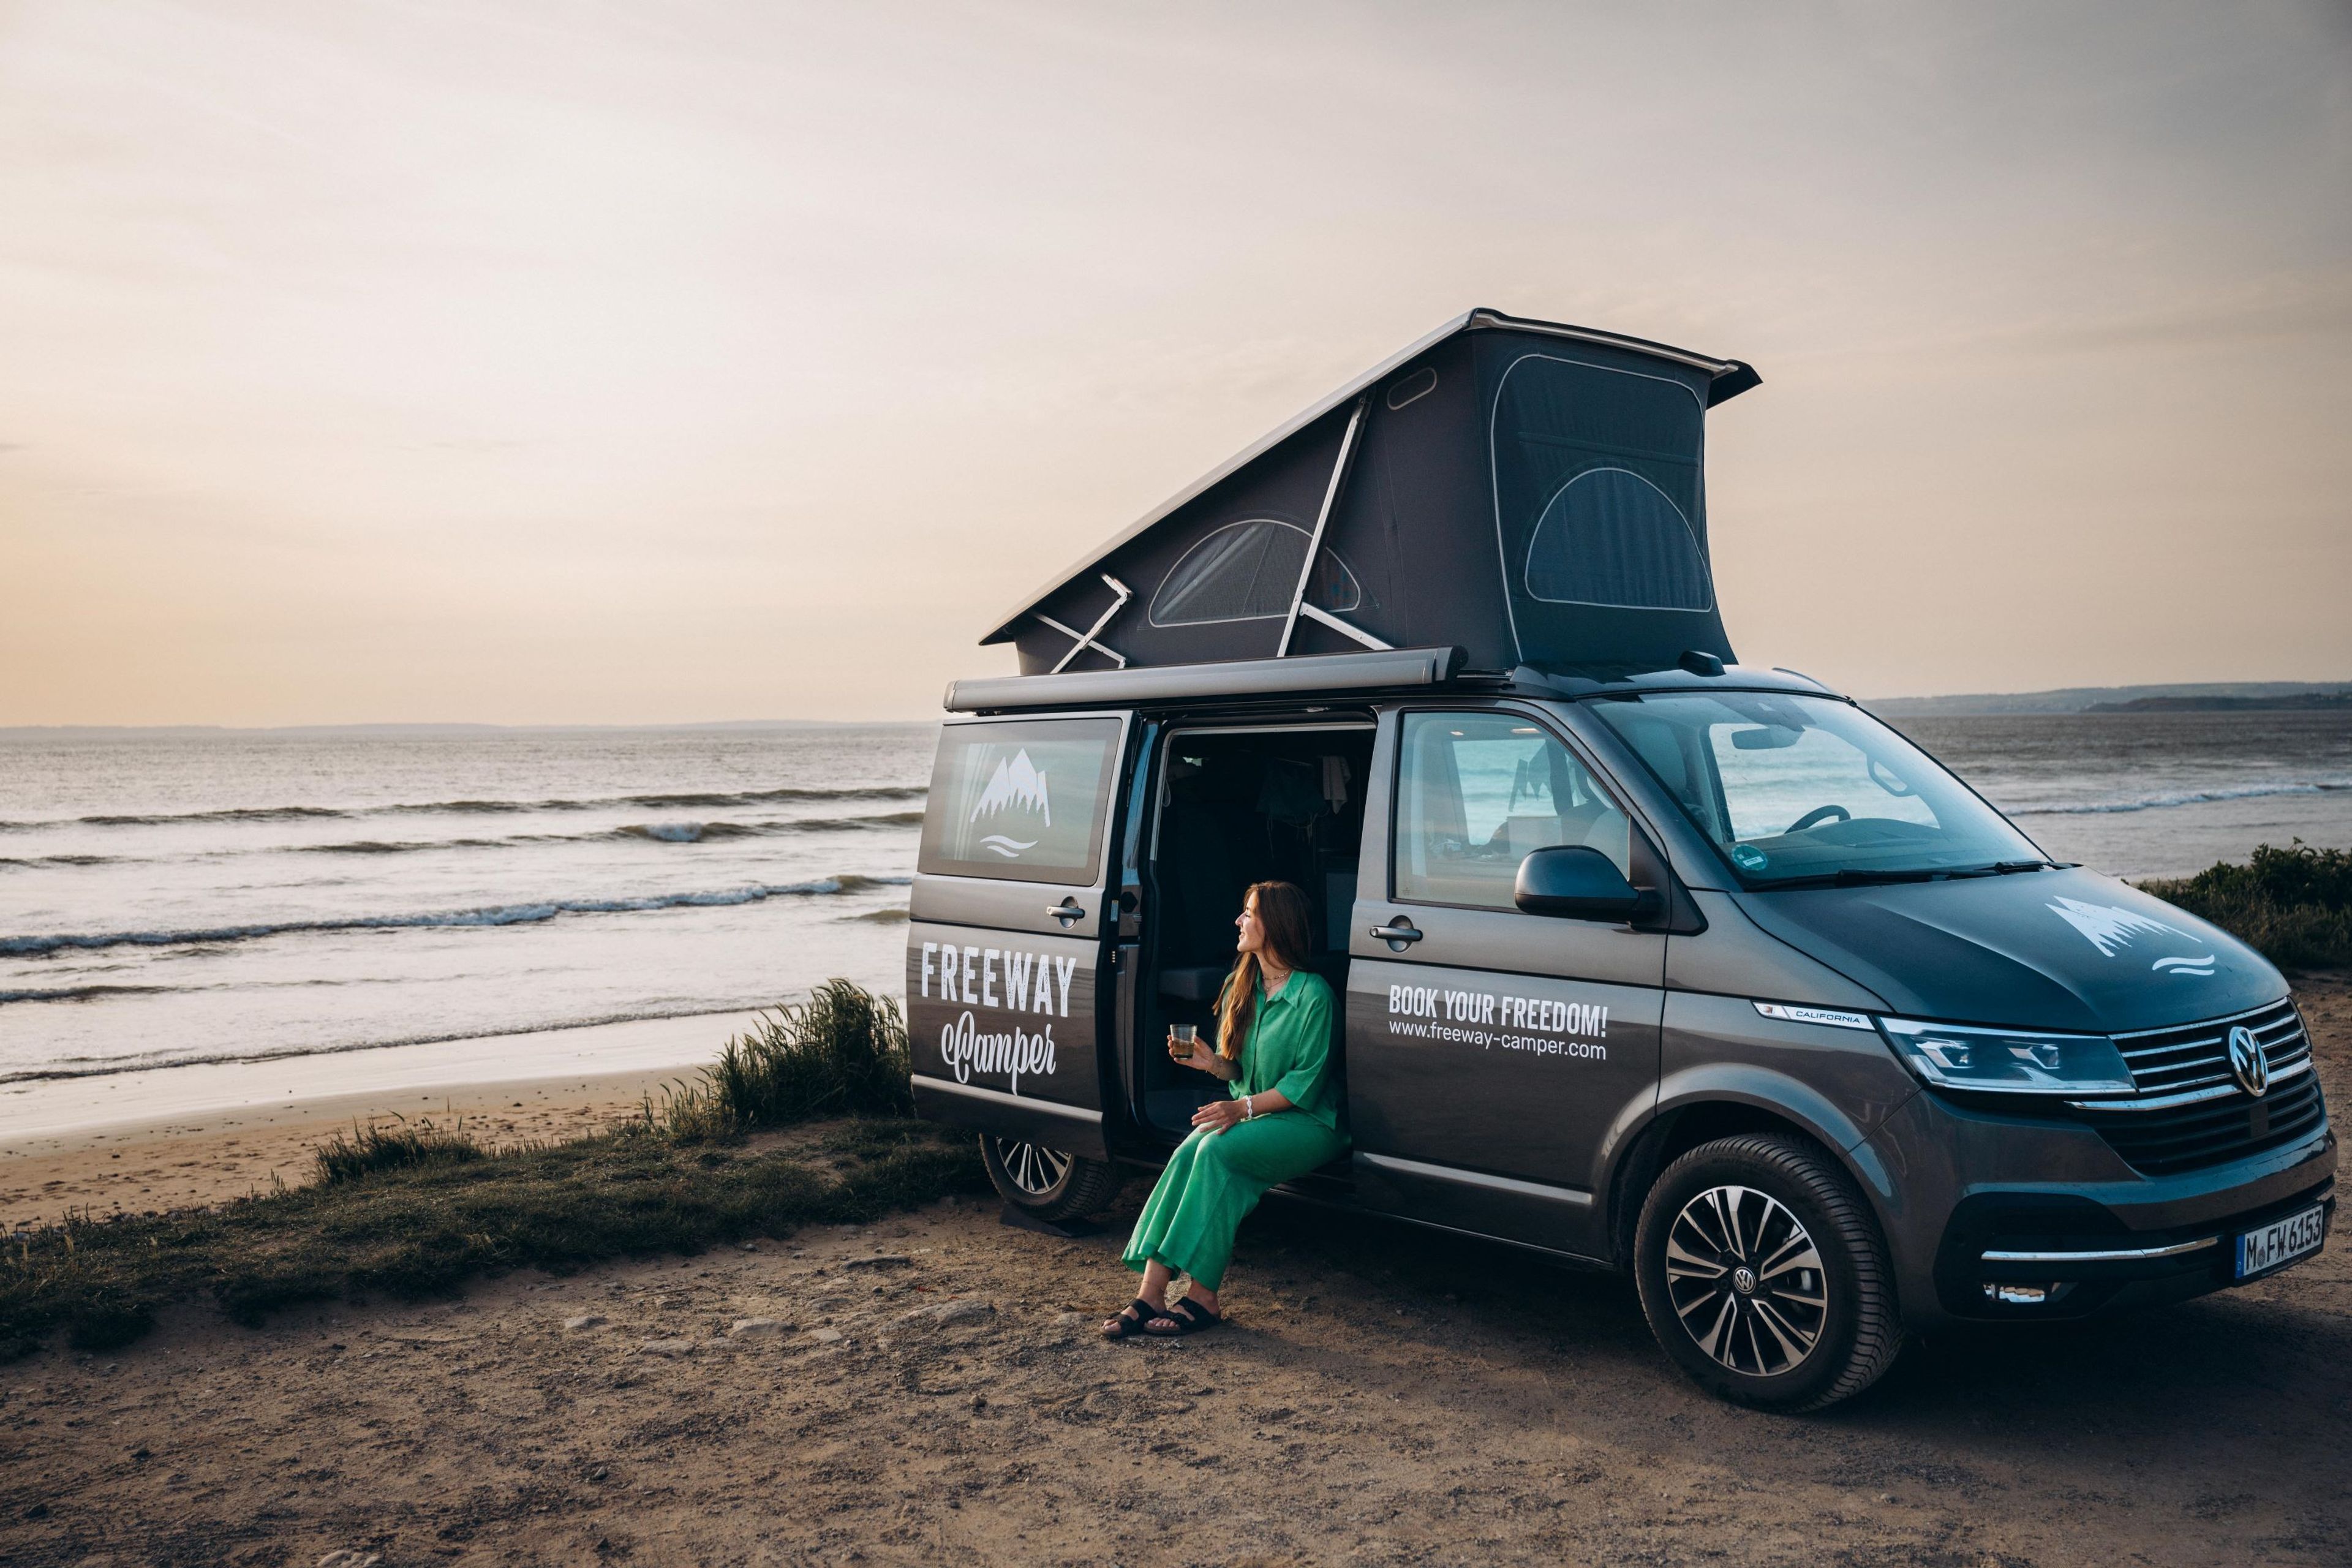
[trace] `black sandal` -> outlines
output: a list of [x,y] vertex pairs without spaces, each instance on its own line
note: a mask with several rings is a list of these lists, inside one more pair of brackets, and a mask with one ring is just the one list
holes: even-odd
[[1147,1331],[1143,1325],[1151,1319],[1163,1315],[1163,1310],[1153,1306],[1139,1297],[1108,1321],[1118,1327],[1098,1330],[1104,1339],[1114,1340],[1135,1336]]
[[[1149,1336],[1165,1338],[1182,1337],[1206,1331],[1223,1323],[1222,1316],[1185,1297],[1163,1311],[1156,1313],[1143,1327],[1142,1332]],[[1164,1331],[1151,1325],[1164,1320],[1180,1325]]]

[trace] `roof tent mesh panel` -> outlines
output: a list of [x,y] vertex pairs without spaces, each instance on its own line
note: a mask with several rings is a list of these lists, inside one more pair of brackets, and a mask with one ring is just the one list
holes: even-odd
[[1529,595],[1547,602],[1657,609],[1706,611],[1714,605],[1707,569],[1688,520],[1658,487],[1624,468],[1601,468],[1581,472],[1559,489],[1539,517],[1525,563],[1525,584]]
[[1706,380],[1680,366],[1578,345],[1556,346],[1498,332],[1487,344],[1485,448],[1490,469],[1492,521],[1513,631],[1522,660],[1544,668],[1600,662],[1663,668],[1689,648],[1728,658],[1707,567],[1703,479]]
[[[1312,538],[1306,529],[1274,519],[1255,519],[1224,525],[1200,541],[1169,571],[1153,595],[1148,615],[1152,625],[1161,627],[1281,617],[1286,615]],[[1308,584],[1307,601],[1333,614],[1354,610],[1363,602],[1360,584],[1347,563],[1327,546]]]

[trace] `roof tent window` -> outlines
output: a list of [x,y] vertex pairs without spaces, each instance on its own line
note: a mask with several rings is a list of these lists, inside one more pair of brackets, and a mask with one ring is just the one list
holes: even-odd
[[1541,353],[1527,353],[1505,368],[1495,395],[1491,437],[1497,524],[1507,568],[1517,568],[1519,592],[1537,601],[1645,610],[1708,612],[1715,603],[1698,523],[1704,409],[1694,388],[1664,376]]
[[1713,605],[1706,567],[1687,519],[1665,494],[1644,478],[1621,468],[1586,469],[1559,489],[1539,517],[1525,562],[1525,589],[1534,598],[1551,602],[1706,612]]
[[[1149,617],[1152,625],[1162,627],[1285,617],[1312,538],[1307,529],[1269,518],[1231,523],[1215,530],[1184,554],[1164,578],[1151,602]],[[1359,609],[1363,596],[1354,572],[1327,545],[1320,554],[1307,589],[1308,602],[1334,614]]]

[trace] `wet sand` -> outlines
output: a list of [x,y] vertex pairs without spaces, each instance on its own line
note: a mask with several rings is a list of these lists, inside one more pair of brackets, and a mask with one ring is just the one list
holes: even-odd
[[[1801,1420],[1747,1413],[1699,1395],[1665,1363],[1623,1281],[1560,1270],[1498,1247],[1272,1203],[1246,1226],[1229,1286],[1230,1326],[1183,1343],[1101,1343],[1093,1324],[1127,1294],[1114,1253],[1146,1188],[1131,1182],[1101,1233],[1069,1240],[1002,1226],[992,1205],[940,1204],[904,1217],[677,1259],[483,1281],[446,1305],[344,1304],[236,1330],[205,1305],[176,1310],[152,1339],[109,1357],[49,1352],[0,1370],[0,1559],[23,1563],[316,1563],[333,1551],[406,1563],[1363,1563],[2095,1564],[2340,1563],[2352,1559],[2352,1468],[2343,1462],[2344,1418],[2352,1406],[2352,1266],[2339,1237],[2321,1258],[2259,1284],[2113,1323],[1937,1337],[1849,1406]],[[2302,989],[2330,1101],[2352,1095],[2352,988],[2336,979]]]

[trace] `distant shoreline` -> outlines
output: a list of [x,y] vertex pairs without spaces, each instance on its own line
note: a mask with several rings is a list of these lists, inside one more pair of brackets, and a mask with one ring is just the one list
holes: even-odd
[[2057,689],[2024,693],[1978,693],[1925,697],[1896,697],[1864,700],[1864,706],[1885,718],[2040,715],[2044,714],[2263,711],[2352,711],[2352,680],[2324,682],[2226,682]]

